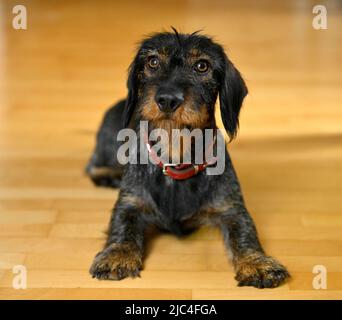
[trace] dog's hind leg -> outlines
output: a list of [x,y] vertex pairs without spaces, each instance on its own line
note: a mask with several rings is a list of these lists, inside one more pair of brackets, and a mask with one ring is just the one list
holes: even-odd
[[122,121],[122,114],[125,104],[125,100],[119,102],[108,110],[105,115],[99,130],[98,130],[95,149],[86,167],[86,172],[91,179],[96,185],[100,186],[116,188],[120,186],[121,177],[123,168],[117,160],[117,152],[120,145],[116,138],[119,130],[123,128]]

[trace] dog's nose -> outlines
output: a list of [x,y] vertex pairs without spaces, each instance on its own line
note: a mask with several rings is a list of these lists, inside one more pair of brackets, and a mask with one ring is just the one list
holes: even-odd
[[176,110],[184,101],[184,98],[182,93],[160,93],[156,95],[155,100],[157,104],[161,111],[166,112],[172,112]]

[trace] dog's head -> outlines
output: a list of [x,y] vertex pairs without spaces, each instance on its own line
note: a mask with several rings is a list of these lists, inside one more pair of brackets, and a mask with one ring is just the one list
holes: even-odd
[[148,120],[152,127],[179,128],[204,128],[211,127],[214,123],[214,108],[217,97],[219,94],[222,121],[230,137],[234,137],[237,131],[239,114],[243,100],[247,93],[247,88],[239,72],[226,56],[222,47],[207,37],[197,33],[189,34],[179,34],[174,29],[175,33],[161,33],[153,35],[142,42],[133,62],[130,67],[128,81],[128,98],[123,116],[124,126],[128,125],[133,115],[139,120]]

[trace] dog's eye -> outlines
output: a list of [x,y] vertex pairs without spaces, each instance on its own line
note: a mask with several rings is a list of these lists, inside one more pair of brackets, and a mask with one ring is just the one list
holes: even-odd
[[199,73],[204,73],[209,69],[209,65],[207,61],[203,60],[201,60],[197,62],[196,63],[194,66],[195,71]]
[[157,69],[159,66],[160,62],[158,58],[156,57],[149,57],[147,63],[148,61],[148,66],[152,69]]

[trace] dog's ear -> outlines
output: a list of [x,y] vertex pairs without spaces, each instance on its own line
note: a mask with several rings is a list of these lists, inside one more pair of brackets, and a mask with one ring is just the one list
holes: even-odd
[[123,126],[126,127],[129,125],[131,119],[138,100],[138,55],[137,55],[131,64],[129,68],[127,84],[128,92],[126,103],[122,116]]
[[248,92],[246,85],[239,72],[227,57],[224,58],[224,62],[225,60],[219,93],[220,106],[222,121],[227,132],[230,138],[233,139],[236,135],[239,124],[239,115],[243,100]]

